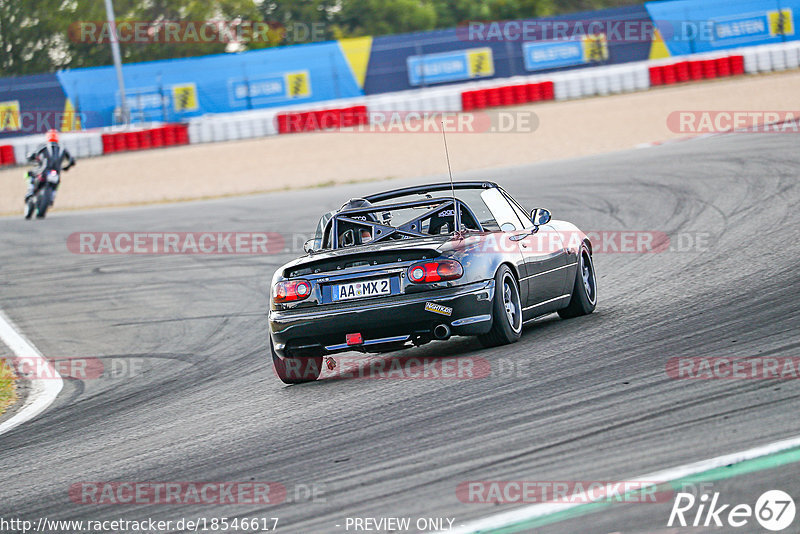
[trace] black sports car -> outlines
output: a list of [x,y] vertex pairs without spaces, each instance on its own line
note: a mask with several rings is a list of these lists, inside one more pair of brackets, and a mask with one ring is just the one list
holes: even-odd
[[337,211],[322,216],[314,239],[305,244],[306,255],[279,268],[272,279],[269,319],[271,352],[276,373],[286,384],[317,380],[325,357],[343,351],[383,352],[448,338],[452,335],[477,336],[486,347],[517,342],[524,322],[556,310],[564,318],[592,313],[597,301],[591,241],[573,224],[551,219],[549,211],[535,208],[529,215],[509,194],[493,182],[454,182],[398,189],[352,200]]

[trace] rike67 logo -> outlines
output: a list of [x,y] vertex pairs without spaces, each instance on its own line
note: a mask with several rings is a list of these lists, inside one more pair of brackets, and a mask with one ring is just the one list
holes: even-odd
[[680,493],[676,494],[667,525],[671,527],[676,523],[681,526],[707,527],[714,526],[720,527],[727,526],[738,528],[750,524],[753,519],[762,527],[771,531],[781,531],[791,526],[794,520],[796,511],[795,504],[791,496],[780,490],[769,490],[762,494],[757,500],[754,507],[747,504],[724,504],[720,502],[720,493],[716,492],[711,495],[703,494],[698,497],[690,493]]

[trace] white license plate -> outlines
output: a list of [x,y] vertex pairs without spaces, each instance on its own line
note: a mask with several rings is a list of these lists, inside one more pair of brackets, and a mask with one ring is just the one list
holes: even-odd
[[332,300],[337,301],[358,298],[391,294],[391,286],[389,277],[380,279],[360,281],[340,284],[335,284],[332,288]]

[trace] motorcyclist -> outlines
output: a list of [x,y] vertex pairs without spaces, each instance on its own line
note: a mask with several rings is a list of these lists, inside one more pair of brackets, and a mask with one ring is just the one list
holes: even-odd
[[[37,163],[32,170],[28,172],[28,179],[29,183],[25,198],[25,204],[36,192],[36,177],[47,173],[52,170],[58,173],[60,178],[61,170],[66,171],[76,164],[74,157],[70,154],[68,150],[60,145],[58,133],[54,128],[47,132],[46,138],[46,142],[35,151],[27,156],[28,161]],[[51,199],[51,206],[54,202],[56,193],[61,180],[54,186]],[[66,161],[66,165],[62,164]]]

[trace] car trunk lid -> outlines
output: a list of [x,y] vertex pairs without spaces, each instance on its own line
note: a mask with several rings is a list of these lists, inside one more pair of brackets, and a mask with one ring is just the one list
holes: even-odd
[[304,277],[325,274],[339,274],[349,270],[368,271],[372,267],[379,269],[398,267],[422,260],[435,258],[440,254],[439,247],[445,242],[446,238],[421,239],[405,240],[389,243],[381,243],[340,249],[316,253],[301,259],[286,268],[283,273],[285,278]]

